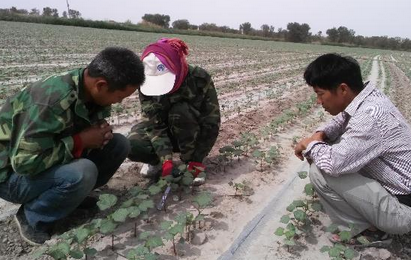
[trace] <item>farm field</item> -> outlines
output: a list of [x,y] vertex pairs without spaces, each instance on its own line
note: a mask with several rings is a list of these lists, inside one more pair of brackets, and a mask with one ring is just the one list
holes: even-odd
[[[405,52],[264,41],[133,32],[22,23],[0,21],[0,105],[8,97],[19,91],[23,86],[49,75],[84,66],[102,49],[109,46],[124,46],[140,54],[146,45],[162,37],[179,37],[189,45],[189,64],[201,66],[211,73],[218,93],[222,117],[221,131],[215,146],[206,160],[207,171],[207,181],[205,185],[195,188],[188,194],[175,192],[170,195],[166,211],[158,211],[155,207],[161,196],[154,188],[149,191],[149,196],[135,188],[145,186],[147,181],[138,175],[142,164],[126,161],[106,187],[94,194],[115,194],[119,201],[112,209],[95,213],[76,211],[60,224],[61,229],[76,228],[83,223],[95,219],[111,219],[116,230],[92,236],[86,246],[97,249],[97,254],[86,259],[131,259],[145,259],[132,256],[133,250],[143,244],[151,250],[147,255],[147,259],[201,259],[217,259],[229,249],[248,223],[265,208],[277,193],[291,177],[296,175],[301,163],[294,157],[293,148],[296,141],[309,134],[330,117],[316,104],[312,89],[305,84],[302,75],[306,66],[320,54],[335,52],[352,56],[360,62],[364,78],[376,83],[392,100],[411,123],[411,53]],[[26,259],[37,250],[21,240],[11,217],[17,206],[0,200],[0,259]],[[110,122],[115,127],[115,131],[126,135],[131,126],[139,121],[140,109],[137,95],[133,95],[114,107]],[[131,199],[130,191],[139,196],[145,206],[135,218],[130,215],[122,221],[112,216]],[[393,258],[401,259],[408,254],[406,245],[410,237],[397,237],[395,247],[390,249]],[[188,224],[185,218],[185,229],[169,238],[170,228],[179,223],[178,218],[183,213],[186,218],[187,213],[199,217]],[[274,243],[271,248],[259,250],[276,251],[278,259],[301,259],[302,251],[300,257],[287,252],[286,248]],[[272,235],[281,222],[278,217],[278,225],[270,226]],[[326,254],[318,252],[319,257],[327,258]],[[291,194],[297,198],[304,194],[300,193]],[[42,259],[53,259],[44,255]],[[308,244],[302,239],[301,244]]]

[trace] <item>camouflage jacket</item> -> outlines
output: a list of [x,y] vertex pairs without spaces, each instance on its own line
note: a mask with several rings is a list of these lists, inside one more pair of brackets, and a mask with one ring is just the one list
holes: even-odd
[[57,164],[64,164],[73,160],[72,152],[73,148],[73,136],[92,124],[110,115],[110,107],[87,107],[82,100],[84,96],[83,77],[84,69],[77,69],[63,74],[52,76],[34,83],[25,88],[15,95],[7,99],[0,111],[0,182],[5,182],[12,172],[19,174],[33,176],[42,172]]
[[184,102],[188,103],[192,113],[196,115],[200,128],[195,144],[190,145],[191,150],[185,151],[191,155],[182,154],[181,158],[189,158],[193,161],[201,162],[211,150],[215,142],[218,135],[220,124],[220,110],[216,91],[211,77],[203,68],[190,66],[185,80],[177,91],[169,95],[163,95],[159,97],[153,97],[145,96],[140,93],[140,100],[142,108],[142,120],[146,122],[145,127],[146,132],[157,154],[162,162],[172,159],[172,154],[173,148],[172,143],[168,136],[168,127],[167,123],[169,116],[168,112],[173,105],[180,102]]

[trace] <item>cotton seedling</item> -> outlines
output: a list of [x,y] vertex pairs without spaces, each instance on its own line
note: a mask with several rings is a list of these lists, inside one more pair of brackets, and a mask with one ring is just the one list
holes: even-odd
[[[302,234],[307,233],[311,230],[311,223],[310,218],[314,212],[317,212],[321,210],[321,205],[316,201],[312,199],[315,197],[314,190],[312,184],[307,184],[304,189],[304,193],[310,198],[303,200],[295,200],[287,207],[287,211],[291,212],[293,216],[286,215],[282,216],[280,222],[287,225],[285,228],[279,226],[274,233],[278,236],[285,236],[284,242],[287,247],[289,252],[291,246],[296,245],[296,241]],[[309,173],[303,171],[297,173],[300,178],[305,179]]]
[[281,148],[278,144],[278,146],[273,146],[266,152],[265,161],[269,167],[270,166],[273,164],[276,164],[279,160],[281,156],[280,149]]
[[175,222],[171,221],[165,221],[160,224],[161,228],[162,229],[166,231],[166,234],[164,235],[164,239],[168,241],[172,241],[174,255],[177,256],[176,241],[176,236],[179,235],[181,236],[181,239],[183,239],[184,230],[185,224],[186,223],[185,219],[177,217],[176,219],[180,220],[180,223],[179,221]]
[[251,188],[246,180],[241,181],[243,182],[236,182],[230,181],[228,184],[235,189],[235,193],[234,196],[240,196],[238,197],[247,196],[250,194],[246,194],[253,192],[253,189]]
[[253,151],[252,156],[256,159],[256,163],[259,164],[260,168],[259,166],[261,173],[263,170],[263,163],[266,157],[266,152],[261,150],[254,150],[254,153]]

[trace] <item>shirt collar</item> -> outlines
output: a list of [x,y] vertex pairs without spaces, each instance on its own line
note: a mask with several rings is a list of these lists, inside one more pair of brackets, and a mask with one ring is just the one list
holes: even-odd
[[345,109],[344,112],[351,116],[353,116],[356,111],[360,105],[361,105],[365,98],[371,94],[375,89],[375,86],[369,81],[365,83],[365,87],[364,88],[351,102]]

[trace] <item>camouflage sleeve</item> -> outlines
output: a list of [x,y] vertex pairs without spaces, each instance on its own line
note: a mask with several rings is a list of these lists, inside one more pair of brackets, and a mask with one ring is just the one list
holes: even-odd
[[215,143],[218,135],[221,121],[220,114],[220,110],[216,90],[214,84],[211,79],[207,86],[204,100],[201,107],[200,114],[200,131],[199,136],[197,140],[196,147],[193,156],[193,161],[200,162],[206,157],[211,150]]
[[160,102],[154,102],[153,100],[145,98],[141,95],[140,96],[142,111],[142,124],[144,124],[144,128],[147,135],[151,142],[156,153],[160,159],[161,163],[167,160],[172,160],[172,153],[173,149],[171,141],[168,136],[168,127],[161,117],[163,108]]
[[11,149],[10,159],[13,169],[16,173],[24,175],[35,175],[57,164],[66,163],[73,159],[71,152],[73,148],[73,140],[71,136],[65,137],[61,139],[56,139],[58,133],[64,130],[68,116],[56,115],[48,106],[34,105],[25,110],[21,111],[13,117],[13,132],[11,138]]

